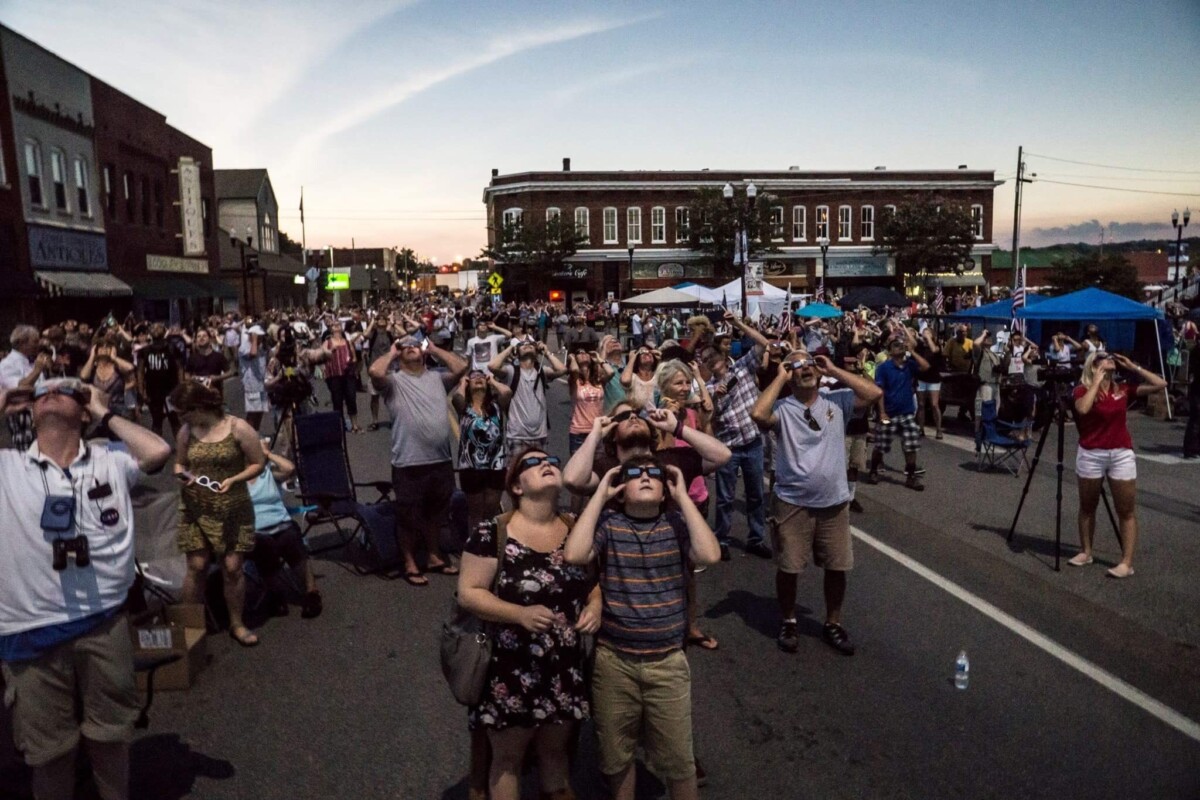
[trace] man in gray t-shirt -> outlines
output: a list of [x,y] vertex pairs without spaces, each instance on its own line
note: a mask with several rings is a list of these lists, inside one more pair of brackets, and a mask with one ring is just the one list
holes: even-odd
[[[799,640],[795,608],[798,574],[811,558],[824,572],[825,620],[823,640],[844,655],[852,655],[855,649],[841,623],[841,609],[853,560],[848,512],[849,490],[847,483],[844,426],[855,408],[864,409],[882,398],[883,390],[867,379],[838,368],[825,356],[812,357],[803,348],[790,353],[780,365],[776,377],[756,401],[750,415],[761,429],[777,432],[776,481],[771,509],[771,533],[777,562],[776,593],[783,621],[777,643],[785,652],[797,652]],[[822,393],[821,379],[828,376],[851,388]],[[791,388],[792,396],[782,400],[778,398],[785,384]]]
[[[372,363],[368,371],[372,384],[383,396],[392,416],[391,445],[392,478],[396,505],[396,525],[404,563],[404,578],[413,586],[425,586],[429,582],[414,559],[418,535],[424,540],[428,553],[427,571],[456,574],[458,569],[442,554],[438,545],[440,526],[447,519],[455,481],[451,463],[450,428],[446,395],[466,371],[468,362],[454,353],[407,335],[395,342],[391,349]],[[425,365],[426,354],[446,367],[445,373],[429,371]],[[398,362],[399,368],[392,371],[393,362]]]
[[[565,365],[547,349],[544,343],[529,340],[511,343],[488,364],[488,369],[503,383],[513,388],[513,396],[508,412],[505,433],[507,456],[511,459],[528,447],[545,448],[549,436],[547,394],[549,383],[567,372]],[[519,361],[515,367],[506,365],[516,349]],[[548,366],[542,363],[540,357],[544,354],[550,362]]]

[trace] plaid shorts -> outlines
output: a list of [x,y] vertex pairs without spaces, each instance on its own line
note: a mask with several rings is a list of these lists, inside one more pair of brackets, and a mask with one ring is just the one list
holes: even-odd
[[916,452],[919,448],[920,429],[913,414],[893,415],[887,423],[876,423],[873,439],[875,448],[883,453],[890,452],[894,432],[899,429],[901,437],[902,451],[907,452]]

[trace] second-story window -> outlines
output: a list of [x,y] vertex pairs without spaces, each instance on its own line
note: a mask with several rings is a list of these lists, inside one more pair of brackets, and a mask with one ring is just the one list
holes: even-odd
[[24,143],[25,166],[31,205],[44,208],[46,204],[43,189],[41,153],[39,143],[31,140]]
[[576,234],[582,238],[585,244],[590,242],[589,219],[589,211],[587,207],[577,207],[574,211],[574,221]]
[[135,207],[133,177],[131,172],[125,171],[122,177],[123,198],[124,200],[126,221],[129,223],[134,223]]
[[150,182],[148,177],[144,176],[141,179],[140,193],[141,195],[141,212],[142,224],[148,226],[151,224],[151,209]]
[[676,243],[685,242],[690,238],[689,221],[689,207],[681,206],[675,208],[675,239]]
[[51,153],[51,175],[55,208],[60,211],[70,211],[67,190],[67,170],[65,154],[61,150],[53,149]]
[[770,211],[772,241],[783,241],[785,236],[784,217],[784,207],[780,206],[773,206]]
[[115,216],[116,198],[113,185],[114,177],[114,168],[110,163],[103,166],[102,175],[105,211],[111,221]]
[[641,227],[641,209],[638,207],[631,207],[627,209],[627,243],[640,243],[642,240]]
[[666,243],[666,219],[664,207],[653,207],[651,215],[651,243]]
[[792,223],[792,237],[793,241],[804,241],[807,239],[806,232],[806,206],[793,206]]
[[984,210],[982,205],[976,204],[971,206],[971,216],[973,224],[974,238],[981,241],[984,237]]
[[846,241],[852,239],[852,208],[848,205],[843,205],[839,207],[838,236],[839,241]]
[[163,181],[156,179],[154,182],[154,191],[155,221],[157,226],[161,229],[165,227],[165,203]]
[[511,208],[503,211],[503,223],[505,227],[512,227],[520,230],[523,223],[523,210],[519,208]]
[[865,241],[873,241],[874,237],[874,224],[875,220],[874,207],[869,205],[863,205],[860,210],[860,231],[861,239]]
[[818,239],[829,239],[830,228],[829,227],[829,207],[821,205],[816,208],[816,234]]
[[603,210],[603,242],[606,244],[614,244],[619,243],[618,231],[617,208],[609,207]]
[[74,174],[78,208],[81,215],[85,217],[91,217],[92,213],[90,203],[88,177],[88,163],[81,157],[76,157],[74,161]]
[[546,208],[545,217],[547,222],[550,222],[559,219],[561,213],[559,208],[555,207]]

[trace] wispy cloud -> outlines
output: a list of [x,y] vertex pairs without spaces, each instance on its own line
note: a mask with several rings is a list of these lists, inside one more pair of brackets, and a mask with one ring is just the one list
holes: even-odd
[[325,120],[297,139],[289,157],[289,167],[296,167],[317,151],[324,142],[336,135],[356,127],[444,82],[526,51],[583,38],[640,23],[659,16],[655,14],[620,20],[580,20],[505,34],[492,39],[475,48],[470,48],[469,55],[406,76],[394,85],[369,95]]
[[1058,226],[1033,228],[1023,232],[1022,239],[1028,246],[1039,247],[1055,244],[1082,243],[1097,244],[1101,241],[1101,230],[1104,230],[1103,237],[1105,242],[1116,242],[1135,241],[1145,239],[1167,239],[1173,236],[1172,227],[1166,223],[1144,222],[1121,222],[1113,221],[1103,224],[1097,219],[1093,219],[1076,223]]
[[551,102],[559,105],[568,103],[579,97],[599,90],[618,85],[652,74],[689,67],[703,60],[698,56],[688,57],[656,62],[650,62],[621,69],[605,72],[567,87],[555,90],[549,93],[548,98]]

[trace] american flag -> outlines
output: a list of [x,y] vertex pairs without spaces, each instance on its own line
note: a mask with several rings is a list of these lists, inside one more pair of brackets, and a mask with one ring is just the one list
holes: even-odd
[[942,286],[937,284],[934,300],[934,313],[938,315],[944,314],[945,310],[945,299]]
[[823,275],[820,279],[814,295],[815,302],[825,302],[825,293]]
[[1017,317],[1018,310],[1026,305],[1025,274],[1023,267],[1018,274],[1017,284],[1014,288],[1012,295],[1011,315],[1012,319],[1010,328],[1015,331],[1020,330],[1023,334],[1025,330],[1025,321]]

